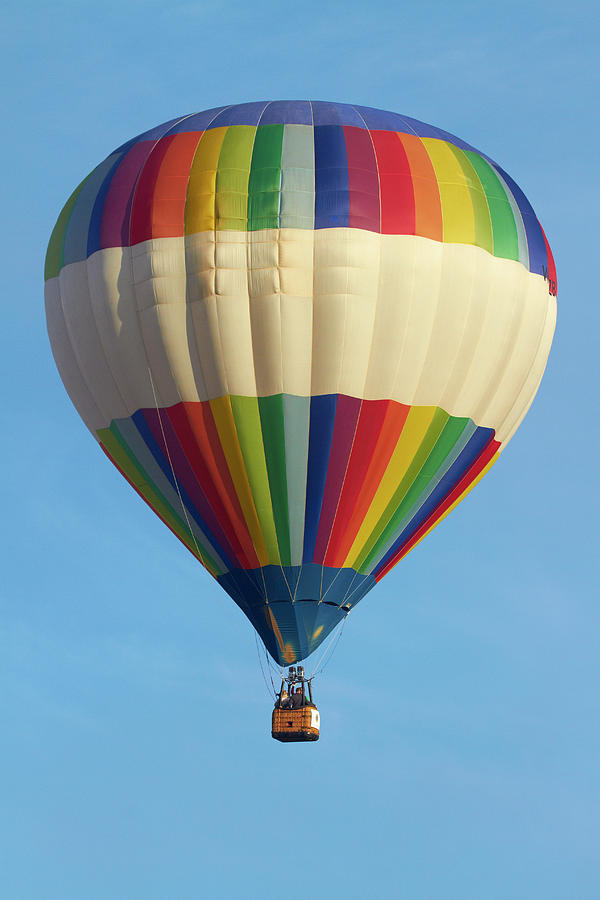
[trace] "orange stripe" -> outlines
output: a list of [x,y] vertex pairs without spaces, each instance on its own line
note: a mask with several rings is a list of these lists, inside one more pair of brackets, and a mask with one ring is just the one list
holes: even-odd
[[400,134],[398,136],[404,148],[408,160],[413,182],[415,210],[415,234],[439,241],[443,240],[443,230],[441,200],[435,171],[426,149],[420,138],[414,135]]
[[183,236],[186,195],[190,169],[197,145],[203,132],[188,132],[167,137],[158,142],[145,164],[140,174],[133,201],[131,221],[131,244],[154,238]]
[[[324,561],[327,566],[342,567],[346,559],[376,493],[404,426],[410,407],[390,400],[367,466],[360,456],[362,449],[362,442],[356,440],[348,467],[348,472],[337,513],[334,528]],[[355,489],[359,482],[360,490]]]

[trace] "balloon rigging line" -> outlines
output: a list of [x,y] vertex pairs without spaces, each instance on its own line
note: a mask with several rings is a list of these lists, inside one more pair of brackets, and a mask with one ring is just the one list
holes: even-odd
[[[308,680],[311,680],[323,671],[331,659],[343,632],[346,620],[349,612],[348,612],[338,625],[337,631],[334,632],[317,662],[313,671]],[[332,648],[330,657],[327,660],[319,670],[319,665],[320,665],[327,652],[330,648],[334,640],[336,641],[335,646]]]
[[199,559],[204,565],[204,559],[199,547],[196,537],[191,525],[187,510],[183,501],[182,497],[169,450],[157,400],[157,396],[150,367],[148,365],[148,372],[160,427],[164,445],[173,478],[184,516],[186,520],[189,531],[194,542]]
[[[264,670],[261,656],[258,644],[257,634],[254,630],[254,635],[257,653],[259,661],[261,671],[265,685],[269,694],[271,694]],[[273,685],[273,697],[276,693]]]

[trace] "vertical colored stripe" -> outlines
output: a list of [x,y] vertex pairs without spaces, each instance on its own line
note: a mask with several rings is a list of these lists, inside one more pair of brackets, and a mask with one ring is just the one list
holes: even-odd
[[548,265],[545,240],[541,227],[529,202],[523,192],[510,176],[500,166],[495,166],[497,172],[501,175],[511,192],[520,211],[526,234],[529,257],[529,270],[537,274],[543,274]]
[[407,155],[399,136],[395,132],[373,131],[371,135],[375,149],[380,185],[381,219],[381,234],[415,234],[415,197],[412,177]]
[[225,134],[220,152],[216,180],[216,230],[246,231],[248,218],[248,192],[249,178],[256,127],[247,124],[228,128]]
[[448,415],[436,407],[425,407],[411,407],[396,446],[367,513],[345,561],[344,565],[358,569],[379,537],[434,444],[448,419]]
[[468,187],[474,215],[474,244],[493,254],[493,241],[491,216],[485,192],[476,170],[463,150],[448,143],[447,145],[454,155],[462,169],[466,183]]
[[509,259],[518,260],[518,237],[516,224],[509,200],[501,183],[490,164],[475,152],[465,150],[465,155],[475,171],[483,188],[487,202],[492,226],[493,246],[491,251],[495,256]]
[[315,229],[331,227],[349,227],[349,189],[347,153],[343,127],[332,125],[314,126],[315,166]]
[[141,171],[133,199],[130,236],[132,245],[152,238],[175,237],[184,235],[184,221],[185,203],[190,167],[196,147],[202,134],[196,132],[189,132],[166,137],[157,143]]
[[248,232],[266,228],[277,228],[279,224],[280,191],[281,183],[281,162],[284,126],[275,124],[257,127],[253,149],[248,190]]
[[196,479],[202,486],[208,501],[234,550],[244,568],[254,568],[258,566],[258,559],[252,543],[220,444],[208,402],[202,403],[179,403],[165,410]]
[[280,394],[258,398],[258,405],[270,495],[281,564],[288,567],[291,563],[288,502],[287,493],[286,451],[284,422],[283,396]]
[[281,563],[278,545],[262,435],[258,398],[252,397],[231,396],[230,401],[238,439],[253,500],[270,563]]
[[439,188],[435,172],[431,160],[421,139],[415,135],[399,134],[398,137],[406,154],[410,169],[414,194],[415,219],[414,228],[414,234],[439,241],[443,241],[443,227],[441,201]]
[[90,224],[96,198],[104,182],[118,160],[119,156],[112,156],[107,159],[91,173],[82,186],[74,204],[65,230],[63,246],[62,261],[63,265],[84,260],[88,257],[88,240]]
[[443,230],[443,242],[475,244],[475,219],[470,189],[462,167],[453,151],[447,143],[434,138],[421,138],[432,162],[439,188],[442,208]]
[[[401,548],[445,500],[462,480],[485,451],[493,438],[493,429],[478,428],[471,422],[460,437],[469,439],[458,441],[451,455],[452,462],[448,466],[445,460],[443,475],[431,482],[432,488],[425,499],[418,504],[418,509],[415,514],[410,516],[405,526],[399,526],[402,530],[374,567],[373,575],[399,552]],[[458,446],[460,452],[455,452]]]
[[79,194],[90,176],[88,175],[73,192],[64,206],[60,213],[51,235],[46,254],[45,263],[45,270],[44,274],[45,280],[58,276],[63,263],[63,248],[65,231],[74,205]]
[[410,407],[389,400],[363,401],[357,426],[356,434],[325,560],[327,566],[342,566],[358,533],[380,484],[405,423]]
[[215,577],[224,571],[222,567],[218,565],[198,539],[194,540],[182,518],[174,510],[153,484],[147,473],[131,453],[114,422],[109,429],[102,429],[97,432],[100,441],[113,461],[126,475],[128,479],[144,498],[155,512],[168,524],[171,529],[195,556],[199,554],[202,562]]
[[331,394],[311,397],[307,483],[303,563],[310,563],[313,559],[323,498],[335,421],[335,414],[338,395]]
[[362,401],[357,398],[339,395],[336,407],[334,428],[319,525],[314,555],[314,562],[323,562],[333,525],[355,436]]
[[380,233],[380,218],[379,179],[377,169],[377,163],[370,134],[366,129],[352,126],[344,126],[344,132],[347,156],[349,192],[349,226]]
[[287,490],[289,517],[290,550],[291,564],[298,567],[302,564],[306,499],[310,412],[310,397],[283,395]]
[[192,162],[188,184],[185,213],[185,234],[194,234],[202,232],[215,230],[215,207],[217,171],[221,149],[227,128],[212,128],[203,134],[199,142]]
[[385,565],[376,573],[376,581],[381,580],[401,559],[433,530],[466,496],[470,492],[493,465],[497,459],[500,445],[497,441],[491,441],[481,455],[452,491],[412,536]]
[[102,210],[100,229],[99,249],[130,246],[130,224],[132,203],[135,186],[139,175],[154,145],[151,141],[140,141],[130,148],[120,163],[110,183]]
[[369,573],[405,522],[406,518],[414,513],[415,507],[427,491],[428,485],[438,480],[440,468],[444,467],[448,456],[452,454],[456,444],[469,424],[469,420],[465,418],[454,418],[439,409],[432,425],[413,458],[404,477],[398,486],[384,516],[365,547],[357,566],[363,573]]
[[312,230],[314,225],[315,192],[314,149],[314,135],[312,126],[304,125],[285,125],[283,138],[282,155],[280,224],[282,228],[299,228]]
[[221,444],[241,508],[261,566],[269,563],[269,557],[260,524],[245,466],[232,410],[230,397],[225,396],[210,401],[210,406]]
[[[203,487],[197,480],[178,439],[164,410],[148,409],[139,411],[132,418],[147,446],[165,476],[176,490],[188,513],[190,520],[194,520],[229,569],[242,565],[220,522],[209,504]],[[176,481],[172,473],[176,472]]]

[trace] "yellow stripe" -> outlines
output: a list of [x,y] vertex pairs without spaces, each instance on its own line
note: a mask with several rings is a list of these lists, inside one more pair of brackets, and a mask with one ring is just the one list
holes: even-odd
[[216,180],[218,164],[221,148],[227,127],[218,127],[205,132],[200,139],[191,167],[186,199],[185,220],[185,234],[192,234],[215,229],[215,208]]
[[443,229],[443,242],[475,244],[475,217],[469,182],[457,157],[446,142],[435,138],[422,138],[423,143],[433,164],[438,182],[442,207]]
[[[438,411],[438,407],[411,407],[394,451],[372,502],[343,565],[358,568],[357,561],[364,552],[370,537],[386,512],[387,508],[413,460],[432,423],[434,417]],[[383,528],[395,510],[392,509],[383,524]]]
[[210,401],[210,405],[221,443],[232,478],[236,492],[260,565],[263,566],[269,564],[269,557],[265,544],[246,471],[237,433],[229,396],[224,396]]
[[444,513],[419,539],[401,559],[409,553],[423,540],[430,534],[433,529],[443,521],[482,479],[496,462],[499,456],[499,450],[492,458],[477,477],[473,481],[449,508]]

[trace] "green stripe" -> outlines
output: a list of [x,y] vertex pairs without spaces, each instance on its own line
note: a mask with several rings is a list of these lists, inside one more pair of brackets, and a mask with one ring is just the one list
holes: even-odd
[[279,228],[279,212],[281,177],[281,161],[284,125],[258,126],[254,143],[248,189],[248,231],[266,228]]
[[386,545],[398,531],[403,519],[409,512],[432,482],[439,480],[438,475],[440,469],[451,454],[464,431],[471,421],[468,417],[451,417],[441,410],[437,410],[442,415],[435,417],[427,433],[426,438],[398,490],[388,509],[397,503],[396,507],[366,557],[363,551],[363,559],[360,564],[360,572],[367,573],[373,568],[373,564],[387,550]]
[[283,394],[258,398],[264,449],[275,525],[282,566],[291,566],[289,521],[285,442]]
[[96,433],[98,438],[109,454],[147,501],[153,510],[163,518],[188,548],[196,556],[200,555],[200,560],[211,573],[216,577],[225,571],[217,564],[203,546],[201,551],[197,550],[195,540],[189,529],[174,511],[168,502],[152,482],[144,468],[138,462],[123,439],[114,421],[108,429],[99,429]]
[[493,252],[495,256],[509,259],[518,260],[519,256],[517,229],[510,202],[502,185],[493,169],[483,158],[473,151],[465,151],[479,178],[485,192],[492,223],[493,239]]
[[266,464],[258,401],[257,397],[230,396],[230,401],[237,435],[256,511],[270,562],[279,564],[280,560],[273,510]]
[[216,180],[216,190],[215,205],[217,230],[228,230],[247,231],[248,187],[253,145],[256,131],[255,126],[230,126],[226,132],[220,152]]
[[89,174],[79,185],[73,192],[60,213],[51,235],[46,254],[44,275],[45,281],[58,275],[64,263],[63,254],[65,233],[76,199],[92,173]]
[[467,180],[474,213],[475,245],[481,247],[493,254],[493,239],[491,215],[488,205],[485,191],[476,171],[464,151],[450,143],[448,145],[456,157]]

